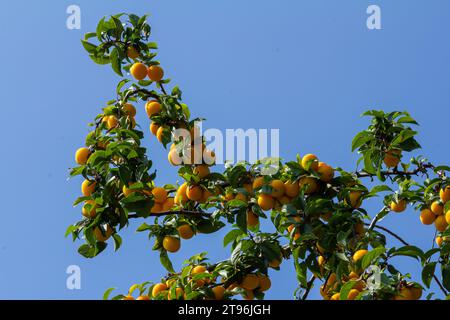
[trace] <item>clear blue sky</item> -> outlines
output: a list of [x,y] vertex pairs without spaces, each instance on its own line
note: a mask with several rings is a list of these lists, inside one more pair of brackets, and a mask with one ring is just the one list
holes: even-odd
[[[73,166],[74,151],[82,144],[89,129],[86,125],[114,95],[115,85],[119,79],[110,68],[92,64],[78,41],[84,33],[94,30],[97,22],[102,16],[125,11],[141,15],[150,12],[154,40],[160,45],[159,56],[167,73],[182,89],[193,114],[207,118],[207,128],[281,128],[281,156],[290,160],[298,153],[316,153],[323,161],[352,170],[358,157],[349,151],[352,136],[368,124],[358,116],[368,108],[409,110],[421,125],[419,139],[424,148],[423,153],[436,163],[449,164],[447,120],[450,116],[450,45],[448,39],[450,24],[450,2],[445,0],[423,1],[346,0],[264,1],[157,0],[153,1],[8,1],[7,9],[0,11],[1,58],[4,75],[1,79],[2,97],[2,131],[1,182],[2,221],[0,225],[0,298],[52,299],[99,299],[106,288],[114,286],[124,291],[133,283],[159,279],[165,272],[158,262],[158,253],[152,251],[146,235],[134,233],[138,224],[133,222],[123,234],[124,244],[117,254],[111,248],[93,260],[86,260],[76,252],[78,245],[63,237],[66,227],[80,217],[80,208],[72,208],[71,204],[80,191],[80,179],[67,181],[68,168]],[[383,224],[393,228],[414,244],[425,248],[431,244],[435,228],[420,225],[417,212],[410,210],[402,215],[388,216]],[[175,267],[195,252],[210,251],[212,261],[228,257],[229,251],[221,250],[224,231],[209,237],[202,235],[182,244],[182,250],[173,257]],[[272,272],[273,286],[267,298],[290,299],[296,286],[292,264],[285,261],[282,272]],[[168,166],[165,152],[153,138],[145,140],[159,173],[158,184],[176,182],[176,172]],[[381,5],[383,30],[370,32],[366,27],[366,9],[369,4]],[[66,7],[77,3],[82,9],[82,30],[66,30]],[[66,290],[66,267],[72,264],[80,265],[82,272],[82,290]],[[417,264],[412,260],[399,260],[401,271],[417,274]],[[148,138],[147,123],[141,104],[138,116]],[[379,205],[369,204],[368,208],[373,214]]]

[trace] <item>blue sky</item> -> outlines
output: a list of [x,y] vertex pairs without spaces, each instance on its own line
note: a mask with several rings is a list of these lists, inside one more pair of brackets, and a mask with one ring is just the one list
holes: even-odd
[[[76,253],[77,245],[64,238],[65,228],[80,217],[80,209],[70,206],[79,193],[80,179],[67,181],[68,168],[73,166],[74,151],[82,144],[89,129],[86,125],[114,95],[115,86],[119,79],[110,68],[93,64],[83,50],[79,41],[84,33],[94,30],[97,22],[102,16],[121,12],[150,13],[154,40],[160,45],[159,56],[167,75],[184,91],[184,98],[194,115],[207,118],[206,128],[279,128],[281,137],[281,157],[292,160],[297,153],[316,153],[323,161],[352,170],[358,157],[350,152],[350,143],[353,136],[368,124],[358,116],[368,108],[409,110],[421,125],[419,139],[425,153],[434,163],[449,164],[447,119],[450,115],[450,64],[450,45],[447,38],[450,21],[450,3],[444,0],[426,1],[405,1],[360,0],[256,1],[165,0],[149,1],[18,1],[8,2],[8,10],[0,11],[0,30],[3,46],[0,54],[4,75],[0,80],[2,89],[3,140],[0,161],[2,167],[0,191],[2,202],[2,222],[0,226],[0,298],[49,299],[99,299],[106,288],[117,287],[124,292],[133,283],[159,279],[165,273],[145,234],[135,234],[136,222],[123,232],[124,245],[116,254],[110,248],[94,260],[87,260]],[[390,215],[382,222],[416,245],[426,248],[432,243],[434,228],[420,225],[417,212],[409,210],[401,215]],[[202,235],[182,243],[182,250],[173,257],[175,267],[196,252],[210,251],[211,261],[227,258],[229,251],[222,248],[223,231],[209,237]],[[296,286],[293,265],[284,261],[282,272],[271,272],[273,287],[266,297],[276,299],[290,299]],[[168,166],[166,153],[153,138],[148,138],[145,143],[159,173],[158,184],[172,183],[177,180],[176,170]],[[379,4],[382,10],[383,30],[369,31],[366,27],[366,9],[369,4]],[[66,290],[66,267],[73,264],[81,266],[82,290]],[[67,30],[66,25],[66,7],[72,4],[80,5],[82,12],[81,30]],[[418,275],[418,266],[414,261],[399,259],[400,270]],[[149,137],[143,105],[139,105],[138,120]],[[373,214],[380,206],[371,202],[367,207]]]

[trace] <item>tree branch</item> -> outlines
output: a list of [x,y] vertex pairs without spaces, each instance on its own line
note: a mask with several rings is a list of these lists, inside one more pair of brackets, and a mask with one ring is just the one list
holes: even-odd
[[136,214],[132,214],[128,215],[129,220],[130,219],[143,218],[150,217],[155,217],[171,215],[182,215],[201,216],[210,216],[211,214],[206,212],[198,211],[181,210],[177,210],[175,211],[167,211],[159,213],[151,213],[145,217],[141,215]]
[[[433,169],[434,167],[435,166],[430,163],[425,163],[427,164],[419,164],[419,165],[415,170],[407,171],[401,171],[396,168],[392,169],[394,170],[388,170],[382,171],[379,173],[383,176],[401,175],[406,176],[412,176],[419,175],[420,173],[424,174],[426,173],[428,169]],[[371,177],[375,177],[378,175],[376,174],[369,173],[363,170],[360,171],[356,172],[356,176],[359,178]]]
[[313,286],[314,282],[316,278],[315,275],[312,275],[307,284],[307,287],[304,294],[303,295],[301,299],[304,300],[306,300]]
[[[375,228],[382,230],[389,234],[395,238],[399,241],[406,246],[410,246],[410,244],[403,239],[398,235],[390,230],[384,227],[376,225]],[[438,285],[446,297],[448,295],[447,291],[435,274],[433,277],[435,281]],[[370,225],[367,223],[365,223],[366,226]]]

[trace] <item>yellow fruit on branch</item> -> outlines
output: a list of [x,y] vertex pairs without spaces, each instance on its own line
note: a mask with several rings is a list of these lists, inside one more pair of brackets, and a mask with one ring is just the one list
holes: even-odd
[[177,228],[179,234],[181,238],[186,240],[191,239],[194,235],[194,233],[190,225],[186,224],[183,224]]
[[241,288],[248,290],[252,290],[256,289],[259,285],[259,280],[256,274],[248,274],[246,275],[245,275],[241,283],[239,284]]
[[162,212],[163,210],[163,205],[155,202],[152,207],[150,213],[153,214],[158,214]]
[[155,202],[159,204],[163,204],[167,199],[168,194],[167,192],[164,188],[160,187],[155,187],[154,189],[153,187],[152,193]]
[[440,231],[438,232],[443,232],[447,229],[448,225],[447,221],[446,220],[446,216],[442,215],[441,216],[437,216],[434,222],[435,224],[436,230]]
[[271,281],[269,277],[261,274],[262,275],[258,275],[259,285],[259,290],[263,292],[269,290],[271,287]]
[[201,187],[196,185],[191,185],[193,186],[189,186],[186,192],[187,197],[188,199],[193,201],[197,201],[201,200],[203,195],[203,191]]
[[[299,231],[298,230],[294,233],[293,238],[293,240],[298,240],[300,237],[301,236]],[[287,229],[289,234],[294,230],[295,226],[296,225],[289,225]]]
[[150,125],[150,131],[155,137],[157,134],[158,130],[160,126],[154,122],[153,121]]
[[214,194],[208,190],[204,188],[201,200],[198,202],[202,203],[206,203],[209,199],[210,197],[214,196]]
[[164,138],[164,136],[168,130],[169,129],[163,126],[162,126],[158,128],[156,136],[159,142],[162,143]]
[[442,215],[444,211],[444,207],[440,202],[436,201],[434,201],[431,205],[430,209],[436,216],[441,215]]
[[127,56],[131,59],[135,59],[139,57],[139,52],[136,47],[132,46],[128,46],[127,49]]
[[96,239],[100,242],[104,242],[108,240],[111,236],[113,232],[113,229],[108,225],[107,224],[105,228],[95,227],[94,231],[93,232]]
[[351,191],[349,194],[348,199],[352,208],[357,209],[361,206],[362,202],[362,192],[360,191]]
[[187,191],[188,185],[186,182],[182,184],[178,189],[174,200],[175,204],[181,205],[185,204],[188,200],[187,195]]
[[110,130],[117,127],[118,125],[118,118],[116,116],[112,115],[108,117],[107,124],[108,129]]
[[183,161],[182,157],[179,155],[177,150],[175,149],[173,149],[169,151],[168,156],[168,160],[171,165],[176,166],[181,165]]
[[441,189],[440,192],[440,198],[441,200],[444,204],[450,201],[450,186],[446,186],[446,187]]
[[163,293],[168,290],[168,286],[166,284],[162,283],[157,283],[159,284],[155,284],[152,289],[152,297],[155,297],[162,293]]
[[213,287],[212,290],[214,297],[215,300],[222,300],[224,296],[225,291],[226,291],[224,287],[222,286],[215,286],[217,287]]
[[159,66],[158,65],[154,65],[149,67],[147,72],[150,80],[155,82],[159,82],[163,79],[164,73],[163,69]]
[[360,292],[356,289],[351,289],[348,294],[347,299],[348,300],[355,300],[359,294]]
[[386,167],[391,168],[397,167],[400,162],[401,158],[401,150],[391,150],[387,151],[383,160],[386,166]]
[[203,179],[210,175],[210,170],[208,166],[206,165],[199,165],[194,168],[193,173],[197,175],[200,179]]
[[153,115],[158,114],[161,110],[161,104],[157,101],[155,100],[151,100],[147,102],[145,106],[146,112],[148,116],[148,117],[152,117]]
[[304,190],[304,193],[308,195],[316,192],[317,191],[318,191],[319,186],[316,179],[312,177],[302,177],[299,181],[299,188],[302,190]]
[[129,188],[136,184],[135,182],[134,182],[129,184],[129,186],[128,188],[125,184],[122,188],[122,191],[125,197],[127,197],[136,192],[137,192],[141,191],[137,189],[133,189]]
[[193,267],[191,271],[191,275],[201,274],[206,272],[207,270],[207,268],[206,267],[202,265],[198,265],[198,266]]
[[360,249],[362,250],[358,250],[354,253],[353,257],[353,261],[356,262],[363,258],[368,252],[368,250],[364,249]]
[[429,209],[423,209],[421,212],[420,217],[420,221],[425,225],[430,225],[435,221],[436,217],[434,213]]
[[132,104],[126,103],[125,105],[124,103],[123,109],[124,113],[129,116],[134,117],[136,114],[136,109]]
[[325,182],[330,182],[334,177],[334,169],[330,166],[327,164],[323,162],[319,162],[317,171],[319,175],[321,180]]
[[139,297],[135,300],[140,301],[145,301],[150,300],[150,297],[149,297],[145,295],[146,296],[137,296]]
[[247,197],[246,195],[242,193],[238,193],[234,198],[235,200],[239,200],[245,202],[247,202]]
[[76,151],[75,158],[76,163],[80,165],[84,165],[86,164],[90,154],[90,150],[88,148],[82,147],[84,148],[80,148]]
[[288,181],[284,183],[285,187],[285,193],[288,197],[292,198],[296,198],[299,194],[299,192],[300,188],[298,183]]
[[164,203],[163,202],[163,206],[162,208],[164,212],[170,211],[174,206],[174,199],[173,197],[169,197],[169,199],[168,197]]
[[137,80],[144,80],[147,75],[147,67],[145,64],[137,62],[138,63],[135,63],[131,66],[130,71],[131,75]]
[[257,177],[253,182],[253,190],[257,190],[259,188],[263,187],[264,183],[265,185],[265,181],[264,177]]
[[318,258],[318,264],[321,269],[324,265],[325,265],[326,261],[325,257],[324,257],[320,255]]
[[272,188],[272,197],[277,198],[281,198],[285,193],[285,184],[280,180],[275,180],[271,181],[270,185]]
[[247,212],[247,226],[250,227],[254,227],[258,225],[259,223],[259,217],[250,210],[248,211]]
[[332,295],[330,299],[330,300],[337,301],[335,300],[340,300],[340,293],[336,293]]
[[258,197],[258,201],[257,199],[258,204],[263,211],[268,211],[273,209],[275,205],[275,201],[274,200],[270,195],[264,194],[260,194]]
[[397,295],[395,297],[394,295],[394,300],[414,300],[413,294],[409,287],[402,287],[399,291]]
[[[97,206],[95,201],[93,200],[87,200],[85,205],[83,206],[82,211],[82,215],[87,218],[93,218],[95,217],[97,213],[96,210]],[[87,208],[89,205],[90,209]]]
[[173,253],[177,252],[180,249],[181,245],[180,241],[178,238],[171,236],[165,236],[163,240],[163,248],[167,251]]
[[402,200],[404,199],[397,201],[399,202],[392,201],[390,205],[391,210],[398,213],[402,212],[406,210],[407,204],[406,200]]
[[311,154],[308,154],[304,156],[301,161],[301,166],[306,170],[313,171],[317,171],[319,166],[319,162],[317,157],[315,155]]
[[183,298],[184,294],[184,290],[182,288],[178,287],[176,288],[175,289],[175,294],[176,295],[172,296],[172,290],[173,289],[169,290],[168,296],[168,300],[178,300],[182,298]]
[[87,197],[93,195],[91,194],[95,191],[96,183],[95,181],[84,180],[81,186],[81,190],[83,195]]
[[448,210],[445,215],[445,219],[448,225],[449,223],[450,225],[450,210]]

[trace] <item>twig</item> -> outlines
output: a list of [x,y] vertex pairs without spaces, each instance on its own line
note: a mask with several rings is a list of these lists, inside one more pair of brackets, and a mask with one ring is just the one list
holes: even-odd
[[[373,226],[376,228],[384,231],[392,236],[398,240],[403,244],[406,246],[410,246],[410,244],[404,240],[398,235],[390,230],[384,227],[380,226],[376,225],[378,226]],[[435,281],[438,285],[446,297],[448,293],[445,288],[435,274],[433,277]],[[365,223],[365,225],[370,225],[366,223]]]
[[[177,210],[175,211],[167,211],[159,213],[152,213],[144,217],[156,217],[162,216],[173,215],[182,215],[201,216],[210,216],[211,214],[206,212],[198,211],[181,210]],[[129,220],[130,219],[141,218],[145,218],[141,215],[135,214],[132,214],[128,215]]]
[[307,284],[307,287],[304,294],[303,295],[301,299],[304,300],[306,300],[312,288],[314,282],[316,278],[315,275],[312,275]]
[[[409,171],[400,171],[396,169],[396,168],[390,171],[389,170],[383,171],[380,172],[380,175],[385,176],[401,175],[406,176],[412,176],[417,175],[421,173],[425,174],[426,173],[428,169],[432,169],[435,166],[430,163],[425,163],[427,164],[419,164],[419,165],[415,170]],[[361,171],[356,172],[356,176],[359,178],[371,177],[375,177],[378,175],[376,174],[369,173],[363,170]]]

